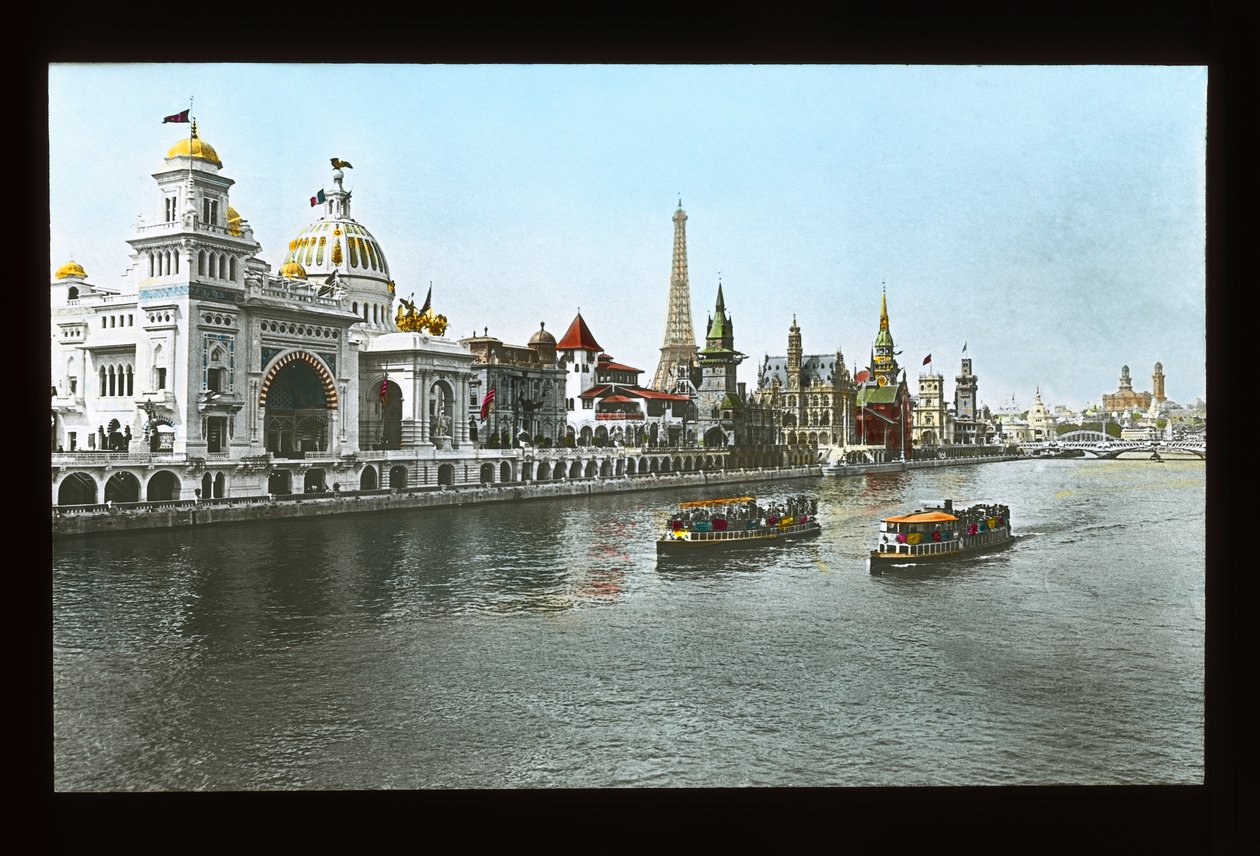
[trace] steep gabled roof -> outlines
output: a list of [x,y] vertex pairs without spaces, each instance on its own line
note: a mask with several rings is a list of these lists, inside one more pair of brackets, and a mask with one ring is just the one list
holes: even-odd
[[557,345],[557,350],[587,350],[599,352],[603,350],[594,338],[579,312]]

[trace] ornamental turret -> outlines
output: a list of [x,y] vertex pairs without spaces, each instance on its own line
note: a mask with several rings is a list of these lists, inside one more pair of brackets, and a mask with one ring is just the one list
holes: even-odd
[[794,314],[792,324],[789,330],[787,350],[787,362],[786,369],[788,377],[789,389],[797,389],[800,384],[802,349],[801,332]]
[[720,281],[714,313],[709,321],[705,347],[699,353],[701,380],[697,393],[697,407],[700,421],[721,426],[728,442],[734,442],[734,426],[732,414],[742,408],[736,376],[737,366],[746,356],[734,350],[733,323],[725,307],[723,291]]
[[892,384],[898,380],[900,370],[897,362],[893,339],[891,335],[885,290],[882,296],[879,329],[874,343],[872,355],[872,373],[876,382],[881,386]]

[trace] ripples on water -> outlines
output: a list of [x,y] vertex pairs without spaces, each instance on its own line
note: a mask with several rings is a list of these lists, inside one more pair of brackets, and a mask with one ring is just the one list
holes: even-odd
[[[782,786],[1201,782],[1203,773],[1204,467],[1197,463],[1029,461],[892,475],[792,481],[746,488],[757,493],[815,491],[826,529],[818,539],[701,562],[657,559],[654,543],[671,503],[706,495],[703,491],[659,492],[58,541],[54,554],[54,783],[61,790]],[[974,562],[870,576],[864,559],[878,518],[944,497],[1009,503],[1020,543]]]

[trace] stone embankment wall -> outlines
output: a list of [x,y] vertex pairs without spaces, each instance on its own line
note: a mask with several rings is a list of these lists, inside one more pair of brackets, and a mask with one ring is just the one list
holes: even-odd
[[227,523],[313,517],[341,514],[405,510],[432,507],[444,507],[636,491],[673,489],[821,476],[820,466],[746,469],[711,472],[655,474],[618,478],[595,478],[556,482],[518,483],[359,493],[304,495],[274,498],[264,496],[233,499],[230,503],[176,501],[168,503],[144,503],[76,513],[53,512],[53,536],[94,534],[115,531],[188,527]]

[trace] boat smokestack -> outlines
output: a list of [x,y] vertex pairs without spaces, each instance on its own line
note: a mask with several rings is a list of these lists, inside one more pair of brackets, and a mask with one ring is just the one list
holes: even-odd
[[952,499],[944,499],[944,509],[946,513],[952,514],[953,510],[953,503]]

